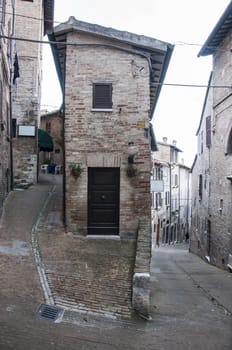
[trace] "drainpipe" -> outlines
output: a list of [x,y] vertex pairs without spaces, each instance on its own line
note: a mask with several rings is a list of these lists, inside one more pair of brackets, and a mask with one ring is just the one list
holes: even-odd
[[170,154],[169,171],[169,177],[170,175],[169,183],[170,189],[169,194],[170,192],[170,202],[169,219],[169,230],[168,243],[170,246],[171,238],[171,232],[172,216],[172,173],[171,156],[171,146],[170,148]]
[[177,234],[177,242],[179,242],[181,237],[180,236],[180,223],[181,225],[180,221],[181,205],[180,191],[181,185],[180,169],[180,165],[178,165],[178,187],[179,185],[178,192],[178,217]]
[[[188,181],[187,196],[187,231],[189,235],[189,238],[190,236],[190,227],[189,223],[190,207],[190,172],[188,172]],[[189,239],[190,242],[190,238]]]

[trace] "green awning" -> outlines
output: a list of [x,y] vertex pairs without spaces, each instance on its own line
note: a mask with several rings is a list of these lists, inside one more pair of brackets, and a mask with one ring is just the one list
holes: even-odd
[[52,152],[53,150],[53,140],[50,134],[46,131],[42,129],[38,129],[38,145],[39,151]]

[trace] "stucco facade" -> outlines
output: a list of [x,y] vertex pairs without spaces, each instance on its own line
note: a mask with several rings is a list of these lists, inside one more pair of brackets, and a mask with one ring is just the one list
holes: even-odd
[[[231,64],[231,55],[230,51],[232,40],[232,24],[230,20],[231,16],[232,5],[230,4],[221,18],[215,28],[199,55],[213,55],[213,69],[208,88],[199,128],[197,134],[199,142],[198,153],[193,168],[193,196],[191,250],[216,265],[224,269],[231,268],[232,248],[232,221],[231,217],[232,203],[232,187],[231,183],[232,155],[232,113],[231,78],[232,71]],[[217,33],[217,45],[210,45],[209,41],[213,41]],[[211,85],[219,88],[210,88]],[[225,31],[224,24],[227,26]]]
[[[92,264],[95,255],[99,259],[94,268],[95,276],[99,274],[98,264],[104,264],[105,273],[99,277],[103,279],[110,270],[118,275],[114,280],[115,286],[127,287],[130,302],[126,301],[124,307],[131,308],[130,303],[145,317],[149,317],[149,293],[151,245],[151,219],[150,210],[151,206],[150,183],[150,127],[149,123],[158,95],[157,84],[152,91],[150,56],[158,55],[156,80],[162,79],[160,73],[165,74],[165,62],[171,50],[166,43],[133,34],[78,21],[72,16],[69,21],[55,28],[53,42],[54,50],[54,37],[57,42],[56,47],[60,52],[59,58],[60,70],[63,74],[64,90],[65,111],[64,128],[65,168],[65,215],[67,232],[79,238],[73,243],[83,245],[86,252],[93,245],[92,240],[96,240],[104,253],[100,258],[98,250],[84,256],[84,262]],[[124,260],[124,266],[129,266],[124,281],[120,278],[123,265],[119,264],[117,269],[111,270],[111,264],[107,263],[107,251],[112,249],[118,257],[119,262]],[[104,296],[107,290],[96,289],[102,298],[98,309],[112,310],[112,301],[116,299],[113,293],[106,304]],[[74,168],[79,166],[81,170],[79,177],[73,176]],[[127,171],[132,167],[137,171],[131,178]],[[90,299],[85,301],[86,308],[91,306]],[[65,39],[69,43],[66,47],[62,46]],[[98,283],[94,279],[92,284],[96,287]],[[123,306],[118,305],[118,315]],[[75,299],[77,304],[81,300]],[[102,94],[102,89],[107,92]]]

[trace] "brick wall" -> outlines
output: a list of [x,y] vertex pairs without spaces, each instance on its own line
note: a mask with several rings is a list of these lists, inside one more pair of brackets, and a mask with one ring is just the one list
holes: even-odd
[[[40,127],[41,129],[46,131],[49,132],[52,137],[54,148],[52,153],[51,151],[49,156],[47,152],[40,151],[39,155],[39,161],[40,165],[50,156],[51,163],[52,163],[63,166],[63,116],[60,111],[55,111],[41,116]],[[48,123],[50,123],[50,131],[48,130],[47,129]]]
[[[102,44],[115,44],[109,40],[103,40],[93,36],[72,33],[68,35],[68,41],[96,44],[95,46],[67,47],[66,65],[65,110],[65,160],[66,164],[65,193],[66,223],[68,231],[77,236],[68,260],[75,259],[78,263],[76,274],[70,273],[70,278],[62,274],[58,280],[51,272],[50,279],[56,286],[57,295],[61,296],[62,303],[66,300],[70,303],[84,309],[88,308],[95,310],[123,315],[128,315],[132,307],[132,289],[136,251],[140,252],[136,269],[145,273],[149,272],[151,237],[151,231],[150,224],[141,232],[139,244],[135,250],[140,218],[150,223],[151,200],[150,193],[150,146],[146,130],[149,125],[150,100],[149,95],[149,69],[147,60],[139,56],[118,49],[102,46]],[[87,233],[88,197],[88,167],[115,167],[120,169],[120,224],[118,240],[113,239],[96,238],[92,240],[85,238]],[[111,82],[113,87],[113,104],[112,111],[92,111],[92,86],[94,82]],[[135,165],[139,171],[132,179],[127,176],[126,169],[128,165],[128,145],[131,141],[138,147],[138,152],[135,156]],[[82,163],[83,171],[78,179],[72,178],[69,167],[70,163]],[[135,75],[133,71],[135,65],[145,68]],[[85,264],[79,265],[80,258]],[[128,48],[125,43],[122,48]],[[145,245],[147,250],[141,250]]]
[[[114,49],[105,48],[101,47],[85,47],[78,49],[67,47],[65,113],[65,147],[66,169],[66,217],[68,227],[73,231],[85,233],[87,212],[87,167],[92,166],[120,167],[120,234],[136,232],[140,216],[150,216],[150,158],[149,139],[145,137],[144,128],[148,127],[149,99],[149,69],[146,59]],[[110,81],[113,85],[113,112],[92,112],[92,82]],[[139,151],[135,158],[135,162],[139,172],[138,176],[131,180],[126,175],[128,144],[131,140],[138,147]],[[74,162],[83,164],[84,171],[78,181],[74,180],[70,175],[69,164]],[[131,63],[134,59],[138,65],[147,67],[139,76],[133,78]],[[85,42],[98,40],[85,36],[78,35],[78,39]],[[77,40],[71,36],[68,40]]]

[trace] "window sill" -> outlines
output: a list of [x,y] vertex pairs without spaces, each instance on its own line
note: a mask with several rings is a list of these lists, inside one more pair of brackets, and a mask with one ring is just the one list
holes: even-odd
[[112,109],[97,108],[92,108],[91,111],[94,112],[111,112],[114,110]]
[[87,235],[86,238],[89,239],[101,239],[116,240],[120,240],[120,236],[118,235]]

